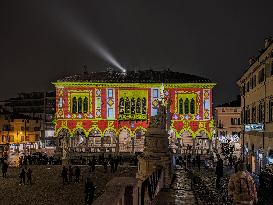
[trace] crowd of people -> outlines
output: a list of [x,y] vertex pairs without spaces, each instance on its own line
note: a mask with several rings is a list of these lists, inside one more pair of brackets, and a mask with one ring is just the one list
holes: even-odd
[[[229,163],[228,166],[230,169],[234,169],[233,173],[230,177],[228,184],[228,195],[232,200],[234,205],[253,205],[258,203],[258,200],[256,186],[253,178],[250,173],[247,169],[247,165],[243,161],[242,159],[235,160],[231,156],[228,160]],[[216,178],[215,187],[216,190],[220,190],[220,182],[224,175],[224,165],[222,157],[218,153],[215,160],[212,155],[209,159],[200,160],[200,155],[193,156],[190,154],[187,155],[184,155],[184,158],[180,157],[177,159],[177,163],[185,166],[186,168],[191,169],[196,167],[200,170],[201,163],[203,163],[205,169],[210,169],[215,171]]]
[[27,166],[26,165],[60,165],[61,163],[62,162],[60,157],[50,156],[46,155],[48,154],[37,152],[39,153],[36,153],[29,155],[20,156],[19,159],[19,167],[22,167],[23,165]]

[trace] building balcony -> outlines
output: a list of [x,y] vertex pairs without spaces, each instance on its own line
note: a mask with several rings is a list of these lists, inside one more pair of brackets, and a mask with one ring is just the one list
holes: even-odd
[[119,114],[118,119],[119,120],[147,120],[148,118],[147,114]]

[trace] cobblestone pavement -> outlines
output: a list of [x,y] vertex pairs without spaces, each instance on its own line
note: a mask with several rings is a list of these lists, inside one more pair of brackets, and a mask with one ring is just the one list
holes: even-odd
[[166,190],[162,190],[159,194],[157,205],[193,205],[197,204],[197,202],[192,189],[191,186],[191,180],[184,169],[182,168],[178,168],[175,172],[175,178],[171,189]]
[[33,171],[33,185],[19,185],[19,168],[8,168],[7,178],[0,177],[0,205],[52,205],[56,204],[60,205],[64,204],[69,205],[80,205],[84,204],[84,181],[87,176],[91,178],[97,188],[95,194],[95,198],[96,198],[103,193],[107,182],[114,177],[123,176],[135,176],[137,167],[119,167],[117,172],[111,175],[108,168],[108,173],[105,174],[102,167],[97,167],[94,173],[89,173],[87,166],[80,166],[82,175],[80,183],[71,183],[63,185],[61,175],[62,166],[58,165],[33,165],[29,166]]

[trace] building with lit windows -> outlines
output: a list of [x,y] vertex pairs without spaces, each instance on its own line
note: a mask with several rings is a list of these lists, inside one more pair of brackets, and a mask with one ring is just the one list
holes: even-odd
[[241,134],[242,130],[241,123],[241,108],[240,99],[238,99],[227,103],[225,103],[221,105],[216,106],[215,110],[215,114],[216,136],[215,141],[216,146],[220,153],[220,151],[221,145],[227,143],[234,146],[235,150],[235,154],[239,157],[241,152]]
[[135,152],[143,150],[144,142],[144,135],[150,122],[150,117],[156,115],[159,101],[163,101],[169,106],[168,117],[168,129],[171,141],[179,147],[181,147],[208,148],[212,135],[213,126],[212,111],[212,88],[216,85],[209,80],[201,77],[182,73],[174,72],[169,70],[159,71],[148,70],[146,71],[129,71],[125,73],[111,71],[87,73],[66,77],[53,83],[56,88],[56,115],[55,136],[60,146],[76,150],[80,149],[94,152],[98,151],[115,152]]
[[244,132],[242,142],[243,146],[244,144],[245,155],[248,162],[251,166],[252,171],[259,171],[262,166],[267,163],[273,163],[273,40],[270,38],[266,38],[264,48],[260,51],[260,55],[255,58],[250,59],[248,68],[237,82],[238,85],[241,89],[241,107],[242,111]]

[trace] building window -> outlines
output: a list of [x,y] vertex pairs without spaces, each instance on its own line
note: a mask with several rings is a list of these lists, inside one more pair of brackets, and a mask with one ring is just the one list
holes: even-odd
[[135,114],[135,100],[133,97],[131,100],[131,114]]
[[269,104],[269,118],[270,122],[273,122],[273,101],[270,101]]
[[77,101],[76,97],[73,97],[72,102],[72,113],[76,113],[77,111]]
[[231,118],[231,125],[234,125],[234,118]]
[[183,114],[183,100],[181,97],[179,100],[179,114]]
[[184,110],[185,114],[189,114],[189,100],[187,97],[185,100],[184,106]]
[[153,92],[153,98],[158,98],[158,89],[154,89]]
[[259,106],[258,117],[258,121],[261,122],[259,123],[264,122],[264,103],[260,103]]
[[83,112],[86,113],[88,112],[88,99],[86,96],[84,99],[83,108]]
[[108,118],[112,118],[113,116],[113,108],[109,108],[108,111]]
[[112,98],[113,96],[113,90],[112,89],[108,89],[108,98]]
[[142,114],[146,114],[146,99],[145,96],[142,100]]
[[271,75],[273,75],[273,62],[271,62]]
[[124,114],[124,99],[122,98],[120,98],[119,107],[119,112],[120,114]]
[[238,119],[238,125],[242,124],[241,123],[241,121],[239,117]]
[[256,86],[256,75],[254,75],[253,78],[253,88],[257,87]]
[[249,86],[250,88],[249,84],[249,80],[247,83],[246,90],[246,92],[249,92]]
[[128,97],[127,96],[125,103],[125,113],[128,114],[130,113],[130,101]]
[[252,108],[252,123],[255,123],[256,121],[256,108],[254,105]]
[[191,114],[195,114],[195,101],[192,97],[190,104],[190,112]]
[[78,98],[78,113],[82,113],[82,98],[80,98],[82,97]]
[[136,109],[136,113],[141,113],[141,99],[139,98],[137,98]]
[[264,79],[265,71],[263,67],[259,72],[258,75],[258,82],[261,83],[265,80]]

